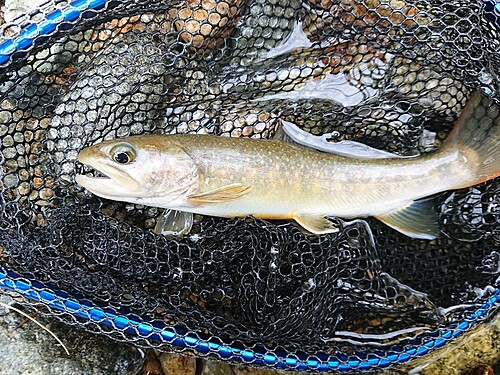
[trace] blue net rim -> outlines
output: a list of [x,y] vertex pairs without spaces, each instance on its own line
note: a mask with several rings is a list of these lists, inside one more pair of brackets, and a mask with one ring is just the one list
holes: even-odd
[[[428,339],[422,339],[424,343],[406,345],[402,350],[380,351],[372,354],[360,353],[353,354],[339,353],[332,355],[321,353],[314,355],[303,353],[290,353],[285,350],[278,354],[247,348],[243,349],[201,338],[197,333],[182,334],[183,329],[150,319],[107,308],[102,308],[91,301],[50,288],[37,281],[22,277],[11,270],[5,270],[0,264],[0,288],[21,294],[28,301],[41,303],[54,310],[63,312],[83,320],[96,323],[102,326],[118,330],[137,337],[155,341],[181,349],[189,349],[201,355],[214,355],[220,358],[270,367],[303,371],[328,372],[332,371],[343,372],[378,369],[407,362],[412,359],[424,356],[442,347],[451,340],[455,339],[474,328],[491,315],[500,305],[500,288],[475,311],[451,327],[438,329],[427,334]],[[96,17],[99,11],[112,8],[121,2],[105,0],[73,0],[67,7],[48,13],[41,22],[25,24],[16,35],[0,43],[0,67],[5,68],[35,47],[38,41],[45,42],[46,38],[59,29],[65,28],[70,29],[82,19]],[[486,17],[500,28],[500,1],[490,0],[482,0]]]
[[40,40],[39,37],[49,36],[59,28],[65,27],[70,28],[82,18],[90,18],[98,14],[94,12],[104,9],[111,2],[106,0],[74,0],[66,7],[62,9],[58,9],[47,14],[44,20],[23,26],[17,35],[0,43],[0,66],[8,66],[11,61],[15,60],[17,56],[27,52],[36,45],[35,39]]
[[189,349],[200,355],[215,355],[220,358],[224,359],[282,369],[325,372],[332,371],[348,372],[354,370],[370,370],[404,363],[408,361],[428,354],[442,347],[451,340],[456,339],[476,326],[494,312],[500,305],[500,288],[476,310],[460,322],[454,324],[452,328],[439,329],[427,334],[428,339],[423,339],[423,343],[406,345],[402,350],[378,351],[372,354],[357,353],[355,358],[352,354],[338,353],[331,355],[320,353],[314,355],[283,352],[279,354],[272,354],[249,348],[241,349],[217,342],[209,338],[205,339],[196,333],[183,333],[184,329],[168,325],[161,321],[140,317],[113,309],[100,307],[91,301],[60,291],[54,290],[37,281],[25,278],[12,271],[0,268],[0,287],[20,294],[28,301],[41,303],[53,310],[60,311],[86,321],[96,323],[101,326],[121,331],[136,337],[154,341],[180,349]]

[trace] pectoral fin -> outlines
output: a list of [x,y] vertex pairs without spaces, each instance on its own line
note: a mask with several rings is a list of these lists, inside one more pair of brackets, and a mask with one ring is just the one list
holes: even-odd
[[381,215],[377,215],[376,217],[387,225],[408,236],[414,238],[434,240],[438,235],[439,231],[436,213],[434,209],[434,199],[425,199],[416,201],[407,206],[390,211]]
[[193,214],[188,212],[166,209],[160,216],[157,221],[156,225],[154,229],[154,233],[158,235],[164,235],[168,237],[175,237],[180,238],[189,233],[193,225]]
[[221,203],[230,201],[241,197],[245,195],[250,192],[251,188],[250,186],[244,186],[238,183],[228,185],[209,191],[200,194],[189,196],[186,201],[190,204],[195,205],[207,203]]
[[321,215],[313,215],[295,214],[293,217],[300,225],[308,231],[315,234],[334,233],[338,232],[339,228],[332,222],[323,216]]

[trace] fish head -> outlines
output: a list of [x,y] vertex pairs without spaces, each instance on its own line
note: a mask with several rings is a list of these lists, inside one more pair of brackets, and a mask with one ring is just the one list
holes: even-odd
[[175,208],[175,204],[179,202],[198,187],[198,168],[194,159],[177,143],[168,141],[169,136],[139,136],[103,142],[83,149],[78,155],[78,161],[91,167],[103,176],[76,175],[76,182],[94,194],[104,198],[159,207]]

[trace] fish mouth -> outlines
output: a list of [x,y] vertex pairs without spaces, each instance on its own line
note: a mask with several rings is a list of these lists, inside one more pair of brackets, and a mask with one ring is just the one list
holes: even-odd
[[85,165],[90,167],[96,171],[99,175],[79,174],[75,176],[75,181],[80,185],[96,195],[106,198],[114,199],[119,198],[136,198],[141,196],[139,195],[141,186],[138,181],[125,171],[112,164],[112,161],[107,159],[99,160],[87,157],[87,154],[84,149],[78,156],[78,161]]

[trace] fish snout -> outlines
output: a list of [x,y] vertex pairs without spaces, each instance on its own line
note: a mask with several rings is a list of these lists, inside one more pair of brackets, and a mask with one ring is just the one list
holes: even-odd
[[83,164],[88,164],[91,160],[92,158],[98,156],[96,155],[103,154],[95,147],[97,146],[90,146],[83,149],[78,153],[77,158],[78,162],[82,163]]

